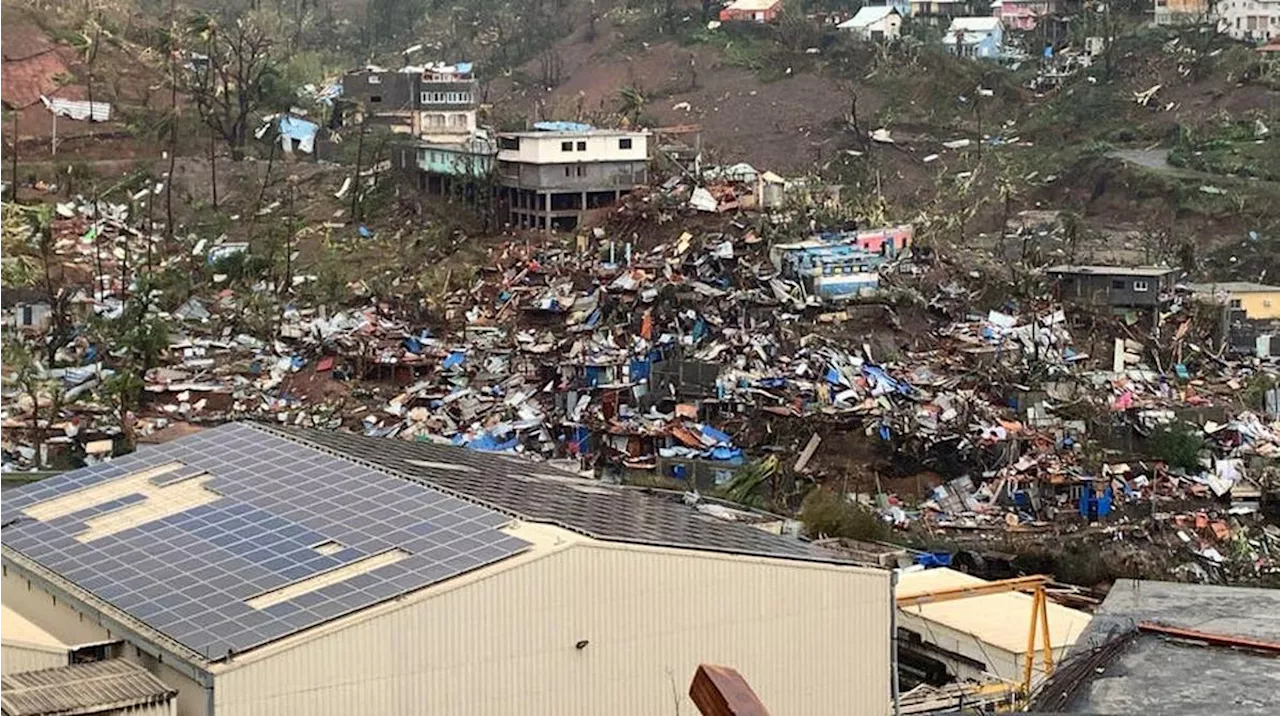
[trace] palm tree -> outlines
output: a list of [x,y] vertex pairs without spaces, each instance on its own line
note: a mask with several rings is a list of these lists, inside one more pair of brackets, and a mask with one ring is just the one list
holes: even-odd
[[647,100],[639,89],[633,86],[629,86],[621,89],[618,94],[620,103],[619,114],[628,119],[633,127],[639,123],[639,118],[645,106]]

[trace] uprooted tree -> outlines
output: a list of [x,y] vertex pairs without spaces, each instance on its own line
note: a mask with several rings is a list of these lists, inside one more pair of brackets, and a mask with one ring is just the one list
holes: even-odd
[[243,159],[250,131],[249,124],[252,118],[268,99],[276,76],[276,67],[271,55],[272,42],[270,36],[250,15],[222,23],[209,15],[198,15],[191,20],[188,27],[196,38],[195,47],[200,47],[207,59],[194,58],[189,67],[190,91],[202,120],[226,142],[234,160]]

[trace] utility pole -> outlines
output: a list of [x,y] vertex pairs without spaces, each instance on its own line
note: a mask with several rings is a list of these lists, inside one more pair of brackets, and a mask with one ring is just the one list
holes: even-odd
[[365,132],[365,119],[362,115],[358,139],[357,159],[353,181],[353,186],[351,206],[351,213],[353,222],[358,222],[359,218],[357,213],[358,209],[358,200],[360,192],[360,178],[361,166],[363,158],[363,148]]
[[155,187],[153,183],[149,187],[147,202],[146,243],[146,254],[147,270],[149,274],[154,271],[153,256],[153,208],[155,193]]
[[215,211],[218,207],[218,195],[216,165],[216,158],[215,135],[214,131],[210,127],[209,136],[209,155],[211,178],[212,200],[212,206]]
[[294,232],[295,212],[295,185],[296,177],[291,175],[288,179],[288,210],[287,231],[285,239],[285,255],[286,263],[283,293],[291,292],[292,280],[292,247]]
[[18,184],[18,111],[11,111],[12,125],[11,141],[12,145],[11,160],[11,193],[10,200],[16,202],[17,198]]
[[169,61],[171,93],[170,141],[169,152],[169,168],[165,186],[166,196],[166,231],[167,243],[171,246],[174,239],[174,222],[172,200],[172,193],[176,164],[176,157],[178,122],[176,67],[176,56],[178,49],[176,40],[177,30],[175,7],[175,0],[170,0],[169,7],[170,33]]

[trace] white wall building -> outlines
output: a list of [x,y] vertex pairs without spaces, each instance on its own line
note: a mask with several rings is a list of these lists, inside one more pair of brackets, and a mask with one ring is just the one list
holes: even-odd
[[535,131],[501,133],[498,137],[497,178],[502,187],[511,225],[547,229],[574,229],[585,211],[612,205],[621,195],[648,181],[648,131],[601,129],[570,122],[535,123]]
[[[1031,626],[1033,602],[1031,595],[1015,592],[1005,592],[898,609],[898,628],[908,635],[902,644],[943,663],[951,675],[959,679],[982,680],[985,674],[1012,682],[1019,682],[1027,655],[1027,641]],[[930,592],[982,584],[985,580],[948,568],[901,572],[897,588],[898,597],[908,597]],[[1051,602],[1047,606],[1050,638],[1056,664],[1060,662],[1090,624],[1089,614]],[[1041,655],[1038,651],[1033,657],[1033,682],[1043,678]],[[1037,649],[1043,649],[1043,642],[1037,641]]]
[[899,38],[902,21],[902,17],[898,10],[891,6],[863,6],[852,18],[841,24],[837,28],[852,32],[863,40],[873,41],[893,40]]
[[1280,35],[1280,0],[1224,0],[1216,5],[1215,10],[1219,17],[1218,26],[1220,31],[1237,40],[1263,42]]
[[698,663],[731,664],[777,714],[886,714],[890,711],[892,598],[889,573],[838,563],[817,547],[702,513],[677,499],[588,481],[514,458],[398,440],[231,424],[158,446],[115,461],[11,490],[4,499],[3,603],[58,639],[72,644],[101,638],[123,640],[123,654],[177,690],[177,714],[252,716],[386,714],[652,714],[694,710],[684,695]]

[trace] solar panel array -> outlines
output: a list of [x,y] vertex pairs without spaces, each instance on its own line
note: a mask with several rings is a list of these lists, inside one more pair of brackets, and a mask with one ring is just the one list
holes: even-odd
[[[246,425],[229,424],[116,460],[6,491],[2,511],[4,544],[207,658],[218,659],[256,646],[520,553],[530,544],[498,530],[510,517],[415,482],[406,481]],[[141,518],[126,529],[84,543],[75,536],[86,531],[85,521],[147,500],[145,494],[128,495],[41,522],[21,513],[33,505],[175,461],[184,467],[150,479],[153,485],[170,485],[183,478],[208,473],[206,487],[222,497],[168,516]],[[245,600],[392,549],[409,553],[403,559],[261,609],[250,607]]]

